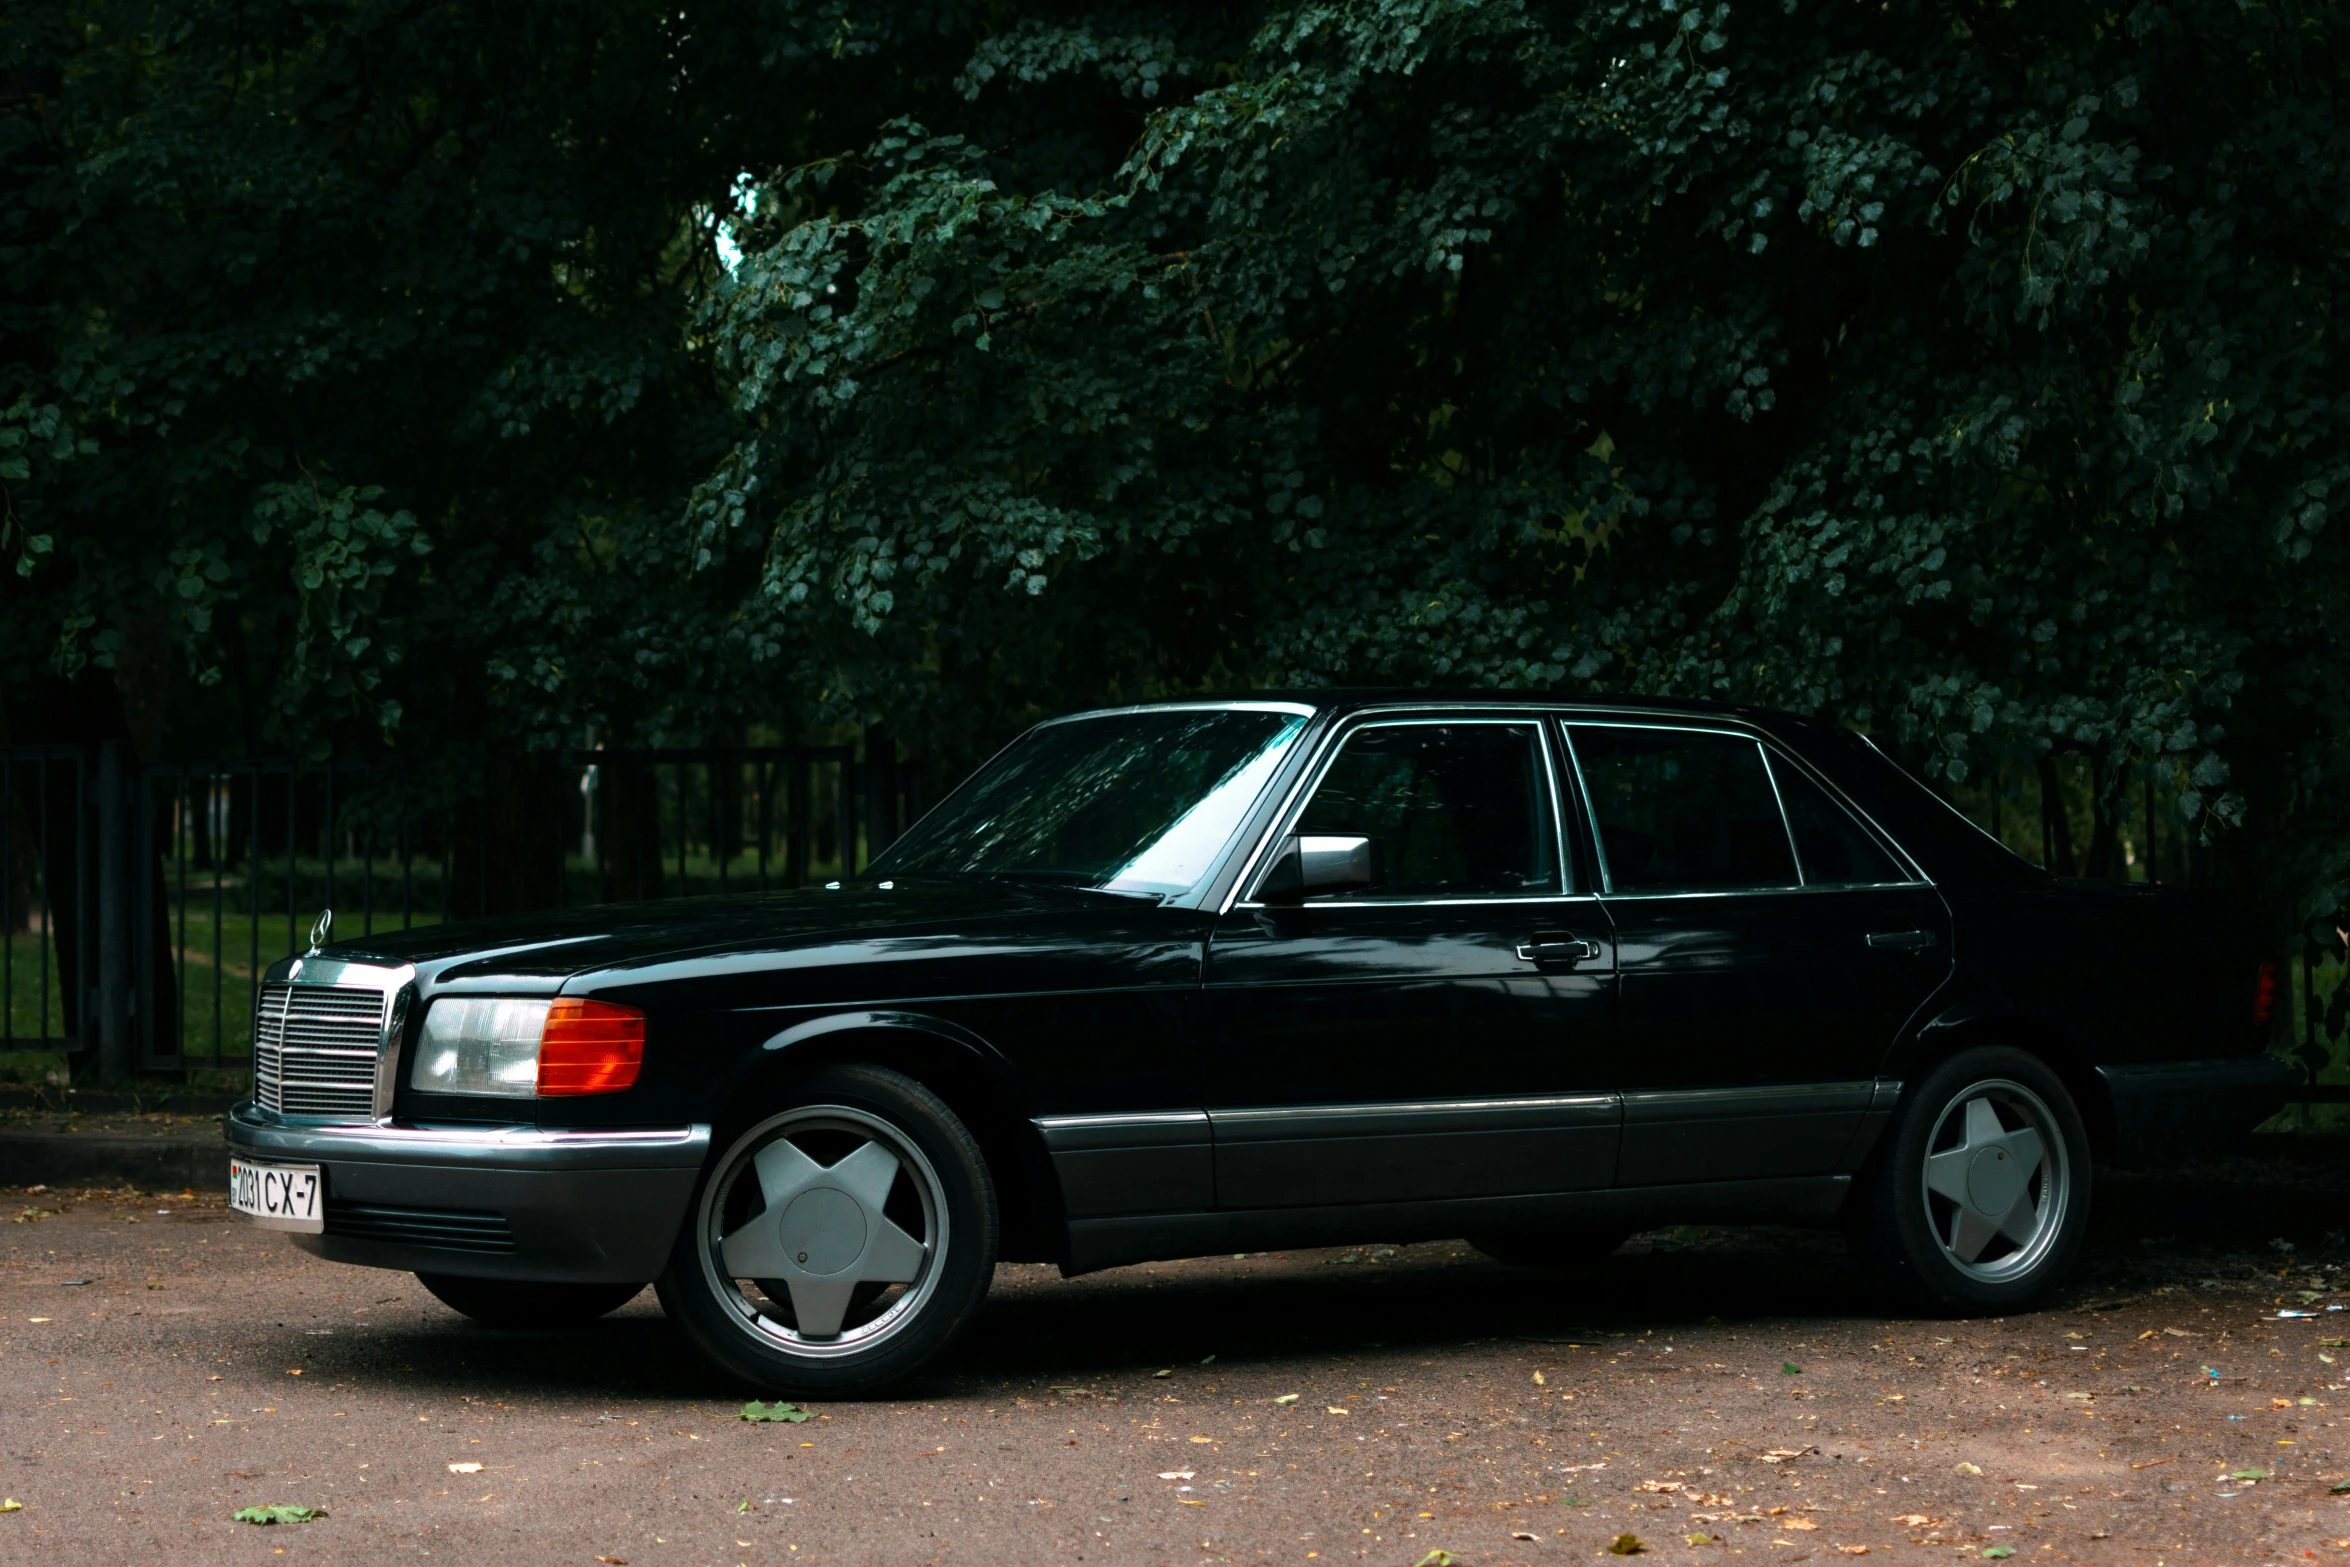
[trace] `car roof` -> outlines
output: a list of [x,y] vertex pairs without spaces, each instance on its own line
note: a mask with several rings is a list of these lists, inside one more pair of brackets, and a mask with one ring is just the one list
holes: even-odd
[[1462,689],[1417,687],[1329,687],[1321,688],[1279,688],[1165,698],[1091,712],[1129,711],[1157,707],[1191,707],[1230,704],[1296,704],[1333,714],[1394,705],[1566,707],[1646,713],[1665,712],[1746,720],[1754,723],[1817,722],[1778,710],[1715,700],[1586,691]]

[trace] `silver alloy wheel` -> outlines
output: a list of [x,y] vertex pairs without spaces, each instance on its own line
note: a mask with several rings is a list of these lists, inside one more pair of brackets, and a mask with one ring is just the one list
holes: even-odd
[[2072,1193],[2069,1156],[2060,1123],[2045,1101],[2029,1087],[2009,1079],[1986,1079],[1965,1087],[1944,1106],[1928,1139],[1922,1193],[1929,1228],[1950,1264],[1967,1277],[1986,1283],[2012,1282],[2036,1269],[2058,1241]]
[[[868,1351],[912,1323],[935,1290],[949,1239],[947,1204],[939,1177],[918,1145],[882,1118],[845,1105],[802,1106],[768,1119],[739,1138],[704,1192],[698,1216],[706,1281],[748,1332],[793,1355],[829,1359]],[[849,1318],[899,1285],[897,1297],[860,1321]],[[792,1320],[784,1322],[766,1308],[787,1303]]]

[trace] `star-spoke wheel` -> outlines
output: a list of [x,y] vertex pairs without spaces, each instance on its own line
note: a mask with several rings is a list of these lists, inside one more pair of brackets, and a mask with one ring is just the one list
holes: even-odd
[[2048,1103],[2026,1084],[2003,1078],[1969,1083],[1945,1103],[1926,1141],[1921,1193],[1931,1234],[1951,1265],[1969,1277],[1991,1284],[2021,1277],[2035,1270],[2055,1241],[2071,1200],[2068,1144]]
[[937,1173],[916,1143],[879,1116],[845,1105],[814,1105],[777,1115],[740,1140],[706,1191],[703,1207],[707,1274],[720,1299],[748,1330],[799,1356],[826,1357],[865,1351],[902,1329],[922,1311],[949,1240],[948,1205]]

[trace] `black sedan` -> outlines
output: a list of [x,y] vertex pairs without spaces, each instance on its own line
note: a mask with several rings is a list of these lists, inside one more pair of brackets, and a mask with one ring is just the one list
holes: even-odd
[[2177,890],[2057,879],[2014,857],[1857,735],[1782,714],[1694,704],[1399,693],[1150,705],[1071,716],[1023,734],[856,878],[805,891],[511,918],[330,946],[270,971],[256,1028],[256,1095],[229,1118],[234,1202],[328,1260],[413,1271],[446,1303],[494,1324],[586,1321],[654,1282],[666,1311],[712,1360],[764,1390],[837,1394],[880,1386],[934,1358],[973,1316],[999,1259],[1055,1261],[1066,1271],[1233,1250],[1464,1235],[1503,1263],[1543,1268],[1597,1260],[1637,1228],[1678,1221],[1839,1224],[1895,1284],[1948,1310],[2007,1311],[2050,1288],[2082,1243],[2094,1155],[2215,1144],[2279,1106],[2291,1073],[2262,1053],[2270,983],[2252,930]]

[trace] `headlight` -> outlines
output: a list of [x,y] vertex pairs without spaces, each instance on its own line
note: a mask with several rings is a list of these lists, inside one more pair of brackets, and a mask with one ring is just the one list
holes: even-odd
[[427,1093],[525,1098],[616,1092],[633,1086],[641,1067],[645,1020],[643,1012],[614,1004],[573,998],[544,999],[451,997],[435,1001],[425,1016],[411,1073],[411,1089]]

